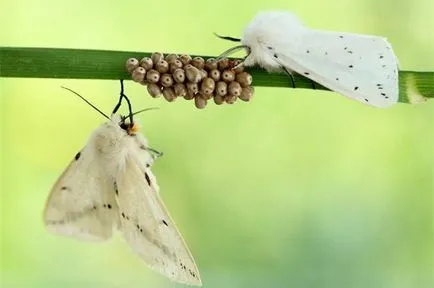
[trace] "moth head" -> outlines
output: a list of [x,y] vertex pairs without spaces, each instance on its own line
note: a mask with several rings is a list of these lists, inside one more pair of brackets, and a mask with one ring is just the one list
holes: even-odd
[[140,126],[136,121],[130,122],[130,115],[125,116],[114,114],[113,114],[111,118],[112,122],[119,126],[121,129],[127,133],[127,135],[132,135],[130,136],[137,134],[140,130]]
[[115,114],[112,114],[111,120],[119,126],[122,130],[126,131],[128,135],[134,135],[140,132],[140,124],[136,121],[131,121],[132,117],[133,116],[146,111],[158,109],[159,108],[153,107],[149,107],[151,108],[146,108],[129,114],[129,115],[124,116]]

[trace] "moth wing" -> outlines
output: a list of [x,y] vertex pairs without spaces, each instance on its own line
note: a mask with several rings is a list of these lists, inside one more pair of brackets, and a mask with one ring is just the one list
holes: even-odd
[[85,147],[82,151],[78,153],[54,185],[47,200],[44,213],[44,220],[46,228],[51,233],[75,238],[80,240],[91,241],[101,241],[109,239],[112,235],[113,226],[118,223],[117,205],[114,197],[115,191],[113,181],[104,170],[104,168],[89,148]]
[[117,179],[118,193],[116,197],[119,209],[120,217],[120,228],[123,233],[125,238],[135,253],[139,255],[144,262],[153,269],[164,275],[173,281],[186,284],[195,285],[201,285],[200,276],[197,267],[191,254],[188,248],[170,216],[158,193],[158,187],[154,177],[150,169],[144,167],[141,162],[127,156],[124,169],[120,173]]
[[306,29],[298,44],[281,42],[275,46],[273,50],[269,50],[280,64],[322,85],[347,97],[378,107],[387,107],[396,103],[399,97],[398,78],[398,61],[389,43],[385,38],[374,36],[345,33],[331,32]]

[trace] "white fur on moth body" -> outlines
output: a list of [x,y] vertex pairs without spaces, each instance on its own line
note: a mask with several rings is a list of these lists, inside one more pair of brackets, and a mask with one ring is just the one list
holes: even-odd
[[398,72],[399,64],[390,44],[386,38],[376,36],[317,30],[303,26],[297,17],[289,12],[277,11],[259,12],[246,27],[240,43],[247,48],[249,54],[242,63],[246,66],[259,66],[270,72],[279,71],[296,72],[324,86],[349,98],[377,107],[388,107],[398,102],[399,95]]
[[92,134],[87,144],[75,157],[54,185],[46,204],[44,219],[46,227],[51,233],[88,241],[104,241],[111,238],[114,226],[120,230],[135,253],[149,266],[175,282],[201,286],[199,271],[187,246],[176,227],[159,195],[159,188],[155,178],[150,169],[154,160],[153,156],[150,152],[146,138],[140,134],[138,124],[129,125],[124,119],[117,115],[112,115],[111,119],[96,129]]

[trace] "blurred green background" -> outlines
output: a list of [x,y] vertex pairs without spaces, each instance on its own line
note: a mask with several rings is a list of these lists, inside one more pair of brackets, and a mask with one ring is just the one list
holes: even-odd
[[[219,106],[210,103],[204,111],[195,110],[193,102],[180,101],[168,104],[161,99],[152,99],[142,87],[129,81],[126,90],[136,110],[155,105],[162,109],[139,115],[151,146],[166,153],[153,167],[161,188],[161,194],[197,261],[205,287],[345,287],[418,288],[433,287],[434,101],[417,106],[400,104],[385,110],[372,108],[330,92],[284,89],[258,88],[251,103]],[[49,235],[42,226],[42,211],[51,186],[91,133],[104,119],[74,95],[60,88],[62,84],[77,91],[109,114],[117,98],[119,86],[117,81],[29,79],[0,79],[1,91],[1,287],[179,287],[147,268],[118,235],[105,244],[92,244]],[[0,11],[0,45],[171,52],[208,55],[217,55],[234,44],[215,38],[212,31],[237,37],[257,11],[268,9],[291,9],[308,25],[314,28],[388,36],[404,70],[434,70],[433,0],[397,1],[390,0],[270,1],[54,1],[2,0]]]

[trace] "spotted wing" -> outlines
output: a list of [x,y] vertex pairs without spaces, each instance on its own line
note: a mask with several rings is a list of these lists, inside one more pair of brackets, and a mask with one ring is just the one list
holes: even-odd
[[80,152],[75,157],[54,185],[46,204],[44,215],[45,226],[49,232],[82,240],[91,241],[101,241],[111,238],[113,227],[118,221],[117,206],[115,198],[114,180],[106,172],[98,159],[87,146]]
[[120,227],[126,240],[132,248],[134,252],[140,256],[143,261],[153,269],[161,273],[173,281],[186,284],[195,285],[201,285],[201,281],[198,269],[192,256],[186,244],[177,229],[158,193],[158,187],[155,178],[150,169],[143,166],[143,162],[133,156],[126,159],[124,169],[120,173],[116,181],[117,183],[118,193],[116,199],[118,204],[120,216]]

